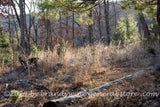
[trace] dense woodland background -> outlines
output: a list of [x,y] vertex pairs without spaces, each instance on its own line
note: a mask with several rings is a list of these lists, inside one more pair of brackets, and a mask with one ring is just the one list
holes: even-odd
[[93,45],[92,44],[101,42],[108,46],[111,42],[118,44],[118,43],[123,44],[123,42],[128,40],[132,42],[137,41],[143,41],[144,39],[151,40],[159,38],[159,32],[158,28],[159,24],[159,5],[157,0],[149,1],[144,1],[140,0],[136,1],[132,0],[128,1],[123,0],[121,1],[114,1],[108,0],[103,1],[99,0],[83,1],[78,1],[74,0],[68,1],[47,1],[43,0],[39,1],[25,1],[1,0],[1,28],[0,32],[1,36],[1,48],[7,48],[9,47],[15,50],[23,50],[23,54],[30,55],[34,48],[47,50],[49,49],[53,50],[54,46],[58,44],[62,45],[65,42],[67,42],[74,47],[83,46],[87,44]]
[[[159,58],[160,50],[160,0],[0,0],[0,74],[1,72],[0,83],[2,84],[1,93],[7,90],[13,93],[19,93],[27,87],[28,87],[27,93],[30,90],[38,90],[34,87],[22,86],[17,86],[12,84],[5,86],[11,82],[16,82],[19,80],[28,80],[32,79],[36,83],[44,85],[49,90],[56,92],[62,91],[61,89],[70,92],[71,90],[78,92],[94,88],[108,82],[146,68],[151,65],[158,64],[160,63]],[[98,106],[117,106],[112,103],[115,102],[119,102],[116,104],[123,105],[129,104],[125,101],[125,97],[116,100],[109,97],[102,99],[97,97],[86,102],[86,106],[93,106],[95,103]],[[31,98],[30,101],[41,101],[38,106],[42,106],[45,101],[49,99],[53,99],[53,97],[48,97],[37,99],[37,96],[35,99]],[[143,88],[135,82],[129,86],[127,82],[124,86],[117,86],[122,90],[126,89],[125,87],[132,87]],[[139,80],[143,83],[145,81],[152,81],[151,85],[155,84],[158,85],[158,82],[153,82],[151,78],[143,78]],[[9,97],[12,103],[12,97],[8,96],[6,97],[2,95],[0,101],[8,102]],[[28,100],[24,98],[23,103],[30,107],[38,104],[32,103],[34,102],[27,103]],[[24,105],[18,101],[19,95],[15,102],[13,100],[15,106]],[[137,106],[131,99],[133,98],[128,98],[128,103]],[[32,59],[36,61],[39,64],[32,64]],[[86,101],[86,99],[77,103],[77,104],[81,105],[81,103]],[[4,107],[8,107],[9,104],[3,103]],[[146,106],[145,103],[139,103],[142,106]],[[160,80],[157,76],[155,80]],[[105,105],[106,99],[108,103]],[[72,104],[76,106],[76,105],[76,102]],[[136,96],[133,100],[138,98]],[[160,101],[156,99],[153,101]],[[144,87],[148,87],[145,84]],[[145,88],[142,89],[144,92]],[[19,91],[12,90],[14,89]]]

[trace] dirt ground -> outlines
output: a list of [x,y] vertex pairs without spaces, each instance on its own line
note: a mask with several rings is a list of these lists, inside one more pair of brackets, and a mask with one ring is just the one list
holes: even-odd
[[[77,72],[72,72],[76,69],[71,67],[72,70],[69,72],[63,72],[64,68],[57,66],[60,64],[55,64],[57,71],[53,73],[44,72],[33,68],[30,76],[28,76],[28,72],[26,72],[22,66],[17,66],[14,70],[6,72],[1,72],[0,77],[0,85],[1,83],[0,92],[0,106],[5,107],[42,107],[45,102],[55,99],[75,94],[80,92],[85,91],[104,84],[108,82],[112,81],[141,70],[147,68],[146,64],[142,63],[137,65],[130,62],[125,61],[123,62],[118,62],[109,66],[104,65],[100,72],[94,72],[87,74],[90,76],[88,80],[86,79],[80,82],[80,79],[83,79],[83,76],[78,79],[76,78],[79,76]],[[143,77],[135,78],[133,81],[125,82],[119,85],[115,85],[106,89],[91,95],[89,97],[82,99],[78,101],[74,101],[64,106],[77,107],[77,106],[82,107],[117,107],[121,106],[130,107],[160,107],[160,72],[156,72]],[[14,103],[11,101],[10,94],[12,90],[16,90],[23,95],[19,101]],[[62,68],[62,74],[57,70]]]

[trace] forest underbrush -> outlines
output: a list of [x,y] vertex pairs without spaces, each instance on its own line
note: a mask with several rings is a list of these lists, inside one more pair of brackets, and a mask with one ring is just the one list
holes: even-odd
[[[47,101],[50,99],[55,99],[66,96],[71,95],[97,87],[106,83],[134,73],[147,68],[151,65],[153,55],[147,51],[148,47],[158,50],[160,47],[156,47],[159,45],[145,45],[141,43],[131,44],[133,45],[116,46],[110,43],[110,46],[105,46],[101,44],[96,44],[93,46],[80,47],[74,48],[68,45],[64,44],[59,51],[59,45],[54,47],[54,49],[46,51],[36,49],[29,57],[23,56],[25,60],[26,59],[35,57],[39,58],[37,66],[33,65],[29,66],[29,70],[25,70],[18,60],[17,53],[12,55],[13,60],[9,60],[11,65],[5,65],[5,61],[1,61],[0,70],[0,82],[1,86],[0,91],[0,106],[7,107],[13,107],[12,104],[16,106],[24,106],[31,107],[37,106],[41,107],[45,101]],[[98,106],[102,106],[109,105],[107,106],[128,105],[127,101],[133,102],[128,104],[135,104],[134,99],[139,98],[143,99],[142,96],[105,96],[95,97],[93,96],[82,101],[81,99],[79,102],[73,102],[66,106],[76,106],[77,104],[81,105],[84,103],[85,106],[92,106],[96,105]],[[148,86],[150,82],[158,81],[160,78],[153,74],[149,74],[152,76],[141,77],[145,79],[138,78],[130,82],[126,82],[123,84],[114,86],[101,92],[103,93],[110,92],[115,92],[117,88],[120,92],[124,91],[126,92],[130,92],[134,91],[139,92],[143,91],[142,87],[146,88],[151,86]],[[10,96],[15,90],[22,94],[20,99],[14,102]],[[48,91],[52,92],[57,94],[43,94]],[[157,88],[155,90],[160,88],[157,82],[155,82]],[[7,56],[7,55],[3,58],[12,58]]]

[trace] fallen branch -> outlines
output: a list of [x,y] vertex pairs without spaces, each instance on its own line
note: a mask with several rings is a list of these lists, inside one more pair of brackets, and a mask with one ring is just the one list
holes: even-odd
[[119,79],[112,81],[100,86],[95,88],[88,91],[82,92],[78,94],[62,98],[54,100],[52,100],[48,102],[44,103],[43,107],[56,107],[63,106],[65,104],[69,103],[73,100],[80,99],[86,97],[90,94],[97,92],[100,90],[106,89],[107,88],[113,85],[123,83],[124,81],[128,81],[133,79],[137,77],[143,76],[153,72],[157,71],[157,68],[153,66],[149,67],[148,69],[139,71],[139,72],[134,73],[130,75],[128,75]]
[[43,90],[45,90],[49,92],[51,92],[51,90],[43,85],[40,85],[36,83],[31,81],[32,80],[24,80],[20,81],[16,81],[15,84],[23,84],[21,83],[25,84],[23,83],[29,83],[27,84],[33,85]]
[[29,81],[28,84],[30,84],[40,88],[40,89],[45,90],[49,92],[50,92],[52,91],[48,88],[42,85],[40,85],[36,83]]

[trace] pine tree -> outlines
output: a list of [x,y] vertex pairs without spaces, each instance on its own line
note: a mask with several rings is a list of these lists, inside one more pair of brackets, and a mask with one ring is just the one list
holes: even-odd
[[[158,27],[158,29],[160,29],[160,0],[142,0],[144,1],[140,0],[122,0],[121,3],[121,4],[124,9],[129,8],[133,8],[138,12],[136,13],[140,13],[143,18],[142,14],[143,15],[144,14],[149,16],[153,18],[154,19],[156,19]],[[145,32],[150,32],[146,30],[149,28],[146,29],[147,26],[145,26],[143,27],[144,33],[145,34],[144,37],[146,34]],[[159,37],[160,35],[160,30],[157,31],[159,31]],[[147,36],[146,38],[148,38]],[[151,38],[150,36],[149,38]]]
[[9,41],[6,34],[4,33],[3,32],[1,36],[0,34],[0,48],[5,48],[9,47]]
[[96,0],[89,1],[85,0],[84,1],[82,0],[83,1],[75,0],[40,0],[38,4],[38,5],[40,12],[40,16],[44,16],[48,18],[60,19],[58,18],[60,18],[60,14],[59,14],[61,11],[61,15],[66,17],[69,13],[73,13],[74,11],[75,17],[75,18],[77,21],[82,23],[83,24],[89,24],[89,25],[93,24],[93,22],[89,16],[90,10],[92,10],[95,6],[97,4],[94,4]]
[[116,30],[115,30],[113,35],[113,39],[117,45],[120,41],[122,44],[125,42],[129,43],[137,41],[139,39],[138,37],[139,35],[138,30],[137,23],[134,19],[133,16],[127,15],[125,16],[127,17],[122,17],[118,22],[118,24]]

